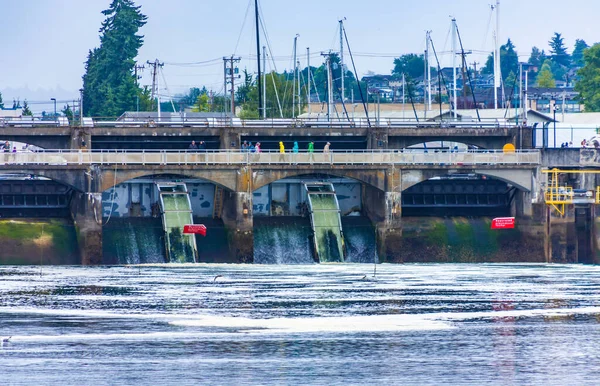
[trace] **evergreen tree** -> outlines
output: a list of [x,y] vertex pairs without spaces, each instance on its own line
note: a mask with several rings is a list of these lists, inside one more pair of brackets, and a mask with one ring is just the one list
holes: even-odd
[[583,54],[585,49],[589,48],[589,46],[585,41],[581,39],[577,39],[575,43],[574,49],[571,57],[573,66],[577,68],[579,68],[583,67],[585,63]]
[[0,109],[4,109],[4,106],[2,97],[2,93],[0,91]]
[[144,94],[137,84],[134,74],[135,59],[143,42],[143,36],[136,33],[146,22],[147,17],[140,12],[140,7],[135,5],[133,0],[113,0],[109,8],[101,13],[107,18],[102,22],[100,30],[100,47],[89,51],[86,63],[86,72],[83,77],[83,96],[84,112],[90,116],[116,117],[126,111],[135,111]]
[[[508,39],[507,44],[500,46],[500,68],[502,76],[506,85],[506,79],[511,72],[516,73],[518,72],[518,55],[515,49],[515,47],[511,39]],[[482,74],[493,74],[494,70],[493,65],[493,54],[490,54],[487,59],[484,67],[482,70]]]
[[551,58],[553,62],[559,65],[567,67],[569,66],[570,56],[567,52],[566,47],[564,43],[564,39],[560,33],[555,33],[554,35],[548,43],[550,47]]
[[538,87],[547,88],[552,88],[556,87],[556,82],[555,84],[554,76],[551,70],[551,60],[546,60],[542,66],[540,71],[536,80]]
[[27,100],[24,100],[23,108],[22,113],[23,116],[33,116],[33,114],[30,109],[28,105],[28,104]]
[[585,106],[585,111],[596,112],[600,111],[600,94],[598,91],[600,88],[600,44],[595,44],[584,51],[584,60],[585,66],[578,71],[579,79],[575,85],[575,90],[579,92]]

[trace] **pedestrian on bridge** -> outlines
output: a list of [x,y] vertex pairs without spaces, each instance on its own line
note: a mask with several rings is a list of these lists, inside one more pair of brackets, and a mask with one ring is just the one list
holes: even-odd
[[280,141],[279,144],[279,151],[280,155],[279,158],[279,162],[284,162],[285,160],[285,147],[282,141]]
[[294,144],[292,150],[292,155],[294,163],[294,165],[297,165],[297,154],[299,153],[299,149],[298,142],[294,142]]
[[188,150],[194,151],[198,149],[198,148],[194,140],[193,139],[190,145],[189,144]]
[[324,145],[323,153],[325,154],[329,154],[330,152],[330,144],[331,146],[330,142],[327,142],[325,146]]
[[309,154],[309,161],[311,165],[313,162],[314,144],[313,140],[312,142],[311,140],[308,145],[308,147],[307,151]]

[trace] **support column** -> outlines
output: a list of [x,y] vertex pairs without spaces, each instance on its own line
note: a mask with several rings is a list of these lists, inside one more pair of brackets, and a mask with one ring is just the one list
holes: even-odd
[[253,239],[253,212],[252,170],[249,168],[241,168],[238,173],[237,191],[225,193],[222,218],[228,232],[228,236],[230,251],[230,258],[232,262],[243,263],[253,263],[253,254],[254,250]]
[[232,127],[223,128],[221,132],[220,139],[220,143],[219,148],[223,150],[230,149],[235,150],[239,150],[241,145],[240,142],[240,136],[238,132]]
[[532,193],[526,191],[518,190],[516,193],[515,199],[516,213],[516,217],[521,219],[524,218],[530,218],[533,216]]
[[[367,185],[363,185],[363,205],[364,211],[376,228],[378,257],[380,262],[401,262],[400,253],[401,249],[402,226],[401,207],[401,193],[397,191],[388,191],[384,192],[372,186]],[[395,172],[391,171],[389,174]]]
[[388,132],[387,128],[373,127],[368,128],[367,141],[367,149],[374,150],[388,150]]
[[81,265],[97,265],[102,264],[102,193],[87,193],[75,192],[71,202],[71,213],[74,221],[80,253]]
[[86,149],[91,149],[91,133],[87,132],[82,128],[78,127],[71,127],[71,139],[69,145],[69,149],[73,150]]

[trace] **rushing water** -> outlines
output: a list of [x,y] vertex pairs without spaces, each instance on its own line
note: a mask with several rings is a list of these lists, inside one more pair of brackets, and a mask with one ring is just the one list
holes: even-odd
[[372,265],[317,265],[293,266],[245,265],[199,265],[114,268],[44,267],[40,278],[40,267],[0,267],[0,335],[13,337],[0,347],[0,379],[2,385],[205,384],[225,385],[266,384],[355,385],[499,384],[596,385],[600,374],[600,268],[591,266],[520,265],[378,265],[375,279]]

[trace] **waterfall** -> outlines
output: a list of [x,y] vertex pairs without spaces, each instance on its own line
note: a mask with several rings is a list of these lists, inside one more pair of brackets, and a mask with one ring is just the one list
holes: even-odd
[[254,262],[257,264],[313,264],[314,260],[312,256],[311,227],[308,218],[296,217],[256,217],[254,220]]
[[376,238],[375,228],[367,217],[357,216],[344,216],[342,221],[344,232],[344,240],[346,244],[346,262],[353,263],[369,263],[378,262]]
[[103,228],[103,254],[104,258],[103,263],[111,265],[116,264],[130,264],[165,263],[164,236],[160,219],[150,218],[112,218],[110,222]]

